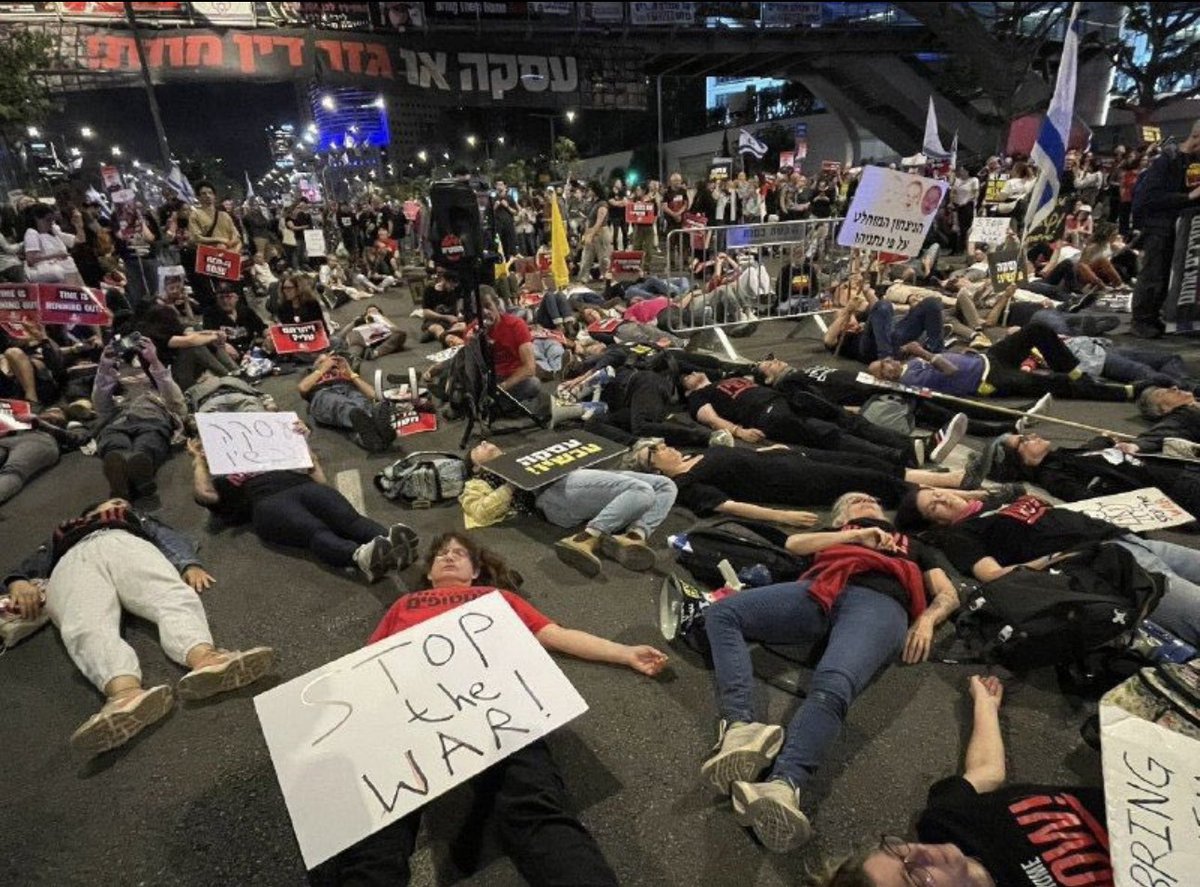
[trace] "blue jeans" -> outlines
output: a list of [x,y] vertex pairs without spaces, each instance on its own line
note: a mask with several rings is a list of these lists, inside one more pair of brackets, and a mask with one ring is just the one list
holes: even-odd
[[867,315],[865,334],[859,337],[860,360],[868,363],[876,359],[894,357],[901,345],[915,341],[921,341],[930,352],[937,353],[943,350],[943,308],[939,298],[930,297],[911,307],[907,314],[897,321],[895,317],[895,306],[891,303],[881,299],[872,306]]
[[1153,621],[1192,645],[1200,645],[1200,551],[1164,541],[1145,539],[1130,533],[1114,541],[1130,551],[1141,566],[1150,572],[1163,575],[1166,579],[1166,591],[1151,617]]
[[811,690],[787,727],[785,743],[771,771],[771,777],[783,777],[800,788],[818,768],[838,735],[850,705],[880,669],[896,658],[904,645],[908,622],[906,611],[897,601],[871,589],[850,585],[838,596],[829,615],[808,592],[810,581],[800,580],[739,592],[711,606],[706,612],[706,632],[711,645],[721,712],[726,720],[755,722],[753,666],[746,641],[788,644],[816,640],[829,633],[828,645],[813,675]]
[[629,530],[638,530],[647,539],[663,521],[674,503],[677,491],[674,482],[662,476],[632,472],[578,469],[542,491],[535,500],[548,521],[562,527],[572,527],[586,521],[588,528],[610,535]]
[[348,429],[352,427],[350,416],[355,410],[371,411],[374,405],[372,400],[350,383],[338,382],[318,389],[312,394],[308,406],[309,415],[318,425]]
[[651,276],[626,288],[626,297],[635,296],[648,297],[659,296],[677,296],[687,292],[691,287],[688,277],[676,277],[660,278]]

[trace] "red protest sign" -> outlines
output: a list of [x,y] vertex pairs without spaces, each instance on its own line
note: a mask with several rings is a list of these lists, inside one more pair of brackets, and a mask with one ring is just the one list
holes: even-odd
[[112,316],[102,300],[90,288],[72,285],[52,283],[36,284],[39,319],[44,324],[108,326],[112,324]]
[[[708,224],[708,220],[706,216],[702,214],[689,212],[683,214],[682,219],[684,229],[694,229],[705,228]],[[700,250],[705,249],[706,244],[707,232],[693,232],[690,236],[691,249],[696,250]]]
[[316,321],[300,324],[273,324],[268,330],[277,354],[302,353],[312,353],[329,349],[330,343],[323,322]]
[[838,161],[826,160],[822,162],[821,168],[822,172],[830,172],[837,173],[841,171],[841,163]]
[[652,202],[644,202],[636,201],[629,204],[626,213],[627,220],[630,224],[641,225],[653,224],[656,220],[656,205]]
[[619,280],[631,280],[639,278],[642,274],[642,266],[644,258],[644,251],[614,251],[611,256],[611,269],[615,278]]
[[395,416],[394,427],[399,435],[404,436],[432,431],[436,431],[438,426],[436,413],[421,411],[412,410]]
[[37,284],[17,283],[5,283],[0,285],[0,320],[17,325],[23,322],[35,322],[39,321],[38,310]]
[[197,274],[233,281],[241,280],[241,266],[242,258],[240,253],[208,245],[199,245],[197,249],[197,256],[194,270]]
[[31,429],[34,415],[31,405],[26,400],[12,399],[0,399],[0,436],[17,431]]

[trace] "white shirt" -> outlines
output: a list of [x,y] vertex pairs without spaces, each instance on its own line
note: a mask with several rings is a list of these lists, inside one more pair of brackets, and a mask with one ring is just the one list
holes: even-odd
[[952,206],[957,207],[975,203],[979,193],[980,185],[978,178],[971,176],[962,181],[956,177],[951,186],[950,193]]
[[42,258],[63,259],[68,256],[70,247],[74,245],[76,239],[73,235],[64,233],[57,225],[53,225],[51,231],[46,233],[39,232],[35,227],[27,229],[24,236],[24,244],[26,255],[33,253],[39,254]]

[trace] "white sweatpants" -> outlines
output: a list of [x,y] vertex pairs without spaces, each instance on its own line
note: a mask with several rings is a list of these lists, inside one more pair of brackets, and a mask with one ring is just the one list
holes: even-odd
[[56,565],[48,581],[46,603],[50,618],[59,629],[68,654],[87,678],[101,691],[116,676],[142,677],[136,653],[120,636],[121,608],[158,625],[162,649],[171,660],[186,665],[186,654],[197,645],[213,643],[199,595],[181,579],[174,567],[151,542],[122,530],[104,530],[91,534],[74,546]]

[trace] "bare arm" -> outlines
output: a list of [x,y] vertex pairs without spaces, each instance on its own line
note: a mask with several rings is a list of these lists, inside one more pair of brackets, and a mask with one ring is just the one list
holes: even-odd
[[920,616],[913,623],[908,632],[902,658],[905,663],[912,664],[927,660],[932,646],[933,635],[936,627],[946,620],[959,606],[958,596],[952,582],[942,569],[935,568],[924,573],[926,588],[933,593],[934,599]]
[[219,495],[214,486],[212,476],[201,445],[198,439],[193,439],[188,442],[187,448],[193,459],[193,495],[195,503],[208,507],[218,504],[220,500]]
[[548,650],[567,654],[586,660],[621,665],[651,676],[657,674],[667,662],[667,656],[651,647],[641,646],[632,646],[615,642],[581,631],[567,628],[551,623],[536,633],[537,640]]
[[773,521],[794,526],[810,527],[816,524],[818,516],[811,512],[781,509],[740,502],[733,500],[727,500],[714,509],[721,514],[753,520]]
[[998,678],[973,676],[970,680],[970,691],[974,701],[972,733],[966,752],[963,777],[979,792],[994,791],[1003,785],[1006,775],[1004,747],[1000,729],[999,710],[1003,694],[1003,688]]
[[534,348],[532,342],[526,342],[519,346],[519,355],[521,359],[521,366],[511,375],[500,384],[501,388],[507,391],[526,379],[535,377],[537,368]]

